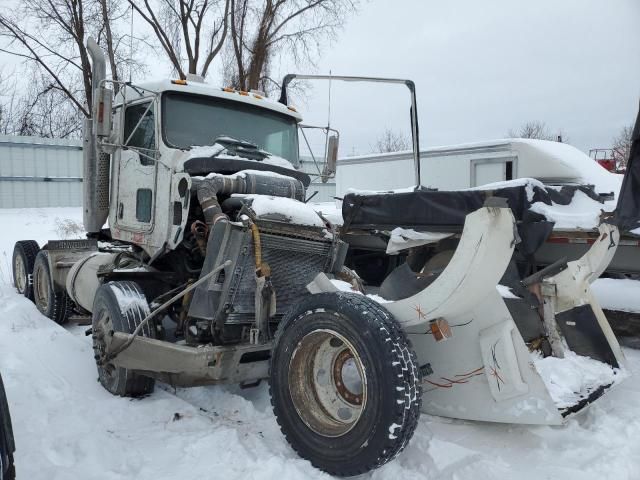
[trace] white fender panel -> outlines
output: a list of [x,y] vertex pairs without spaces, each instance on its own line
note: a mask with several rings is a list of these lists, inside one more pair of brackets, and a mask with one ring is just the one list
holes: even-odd
[[512,321],[506,321],[480,331],[479,335],[480,347],[485,374],[489,380],[489,388],[496,401],[501,401],[522,395],[528,392],[528,385],[522,380],[514,345],[514,335],[516,328]]
[[451,318],[462,313],[472,311],[475,305],[494,292],[498,283],[510,261],[515,244],[515,232],[514,219],[510,209],[505,208],[485,207],[467,215],[462,235],[458,246],[451,260],[445,269],[432,284],[420,292],[408,298],[385,304],[385,306],[405,328],[415,326],[419,326],[425,329],[429,320],[440,317],[447,319],[451,323]]
[[[452,327],[453,336],[445,341],[437,342],[428,334],[409,334],[423,374],[423,400],[422,411],[429,414],[463,419],[509,423],[558,425],[563,423],[563,419],[533,364],[528,350],[504,302],[494,286],[494,292],[465,314],[447,319]],[[496,353],[497,366],[493,361],[492,346],[500,339]],[[493,368],[501,379],[498,390]]]

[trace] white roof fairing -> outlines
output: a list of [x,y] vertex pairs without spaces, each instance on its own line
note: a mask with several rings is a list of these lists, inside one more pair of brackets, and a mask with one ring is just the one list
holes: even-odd
[[[217,98],[255,106],[277,112],[293,118],[297,122],[302,121],[302,116],[296,111],[292,110],[287,106],[275,101],[261,95],[259,97],[250,92],[246,95],[242,95],[237,91],[228,92],[219,87],[204,83],[188,81],[186,85],[175,84],[169,79],[145,82],[134,85],[156,93],[170,92],[185,93],[206,96],[212,98]],[[126,90],[127,101],[134,101],[142,96],[136,92],[132,86],[123,90]],[[118,95],[117,104],[122,101],[122,89]],[[143,95],[148,92],[142,91]]]

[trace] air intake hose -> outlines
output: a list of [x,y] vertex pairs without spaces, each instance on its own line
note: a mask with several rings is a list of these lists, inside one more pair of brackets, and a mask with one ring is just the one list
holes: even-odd
[[303,201],[305,196],[305,189],[303,184],[298,180],[292,177],[243,172],[231,175],[213,174],[203,178],[194,177],[193,182],[196,189],[197,197],[203,211],[205,221],[210,227],[219,220],[228,218],[222,211],[218,199],[218,195],[249,194],[269,195],[295,199]]

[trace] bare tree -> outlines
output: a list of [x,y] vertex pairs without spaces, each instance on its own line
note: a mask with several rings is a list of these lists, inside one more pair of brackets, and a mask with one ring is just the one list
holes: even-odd
[[632,141],[633,126],[627,126],[622,128],[617,136],[613,139],[612,150],[612,156],[616,163],[616,168],[621,169],[626,168],[631,149]]
[[2,70],[0,73],[0,134],[9,134],[13,123],[12,119],[13,105],[15,101],[15,85],[10,85],[7,77]]
[[[128,0],[133,9],[151,26],[160,44],[180,78],[185,79],[186,73],[197,74],[206,76],[212,62],[220,52],[227,34],[229,13],[232,0]],[[183,64],[183,49],[186,56],[186,70]]]
[[18,95],[16,85],[5,82],[0,82],[2,86],[2,96],[0,100],[0,133],[11,135],[23,135],[58,138],[77,137],[81,134],[82,117],[72,103],[67,100],[64,93],[57,89],[47,76],[39,73],[35,68],[20,87],[24,90]]
[[377,139],[375,144],[372,149],[372,153],[386,153],[410,150],[412,149],[412,143],[411,139],[408,135],[386,128],[381,136]]
[[[61,90],[80,111],[88,116],[91,108],[91,68],[85,43],[87,35],[86,30],[87,23],[95,20],[94,12],[86,11],[84,0],[24,0],[18,13],[3,12],[0,16],[0,37],[4,38],[7,44],[1,51],[23,58],[36,65],[51,78],[57,89]],[[44,30],[48,35],[41,35]]]
[[269,90],[269,85],[279,85],[269,74],[270,67],[275,55],[280,52],[288,54],[297,65],[305,61],[312,62],[319,52],[323,41],[333,39],[349,13],[356,9],[356,0],[232,0],[230,19],[231,53],[232,61],[228,62],[225,74],[227,82],[242,90],[258,89]]
[[18,134],[25,134],[49,136],[66,136],[78,134],[82,116],[90,116],[92,105],[91,65],[86,45],[89,36],[94,36],[100,44],[105,46],[110,65],[112,77],[116,80],[121,77],[121,69],[138,63],[123,54],[127,45],[118,25],[127,13],[125,0],[22,0],[17,8],[0,8],[0,50],[23,60],[27,71],[33,71],[30,82],[21,86],[17,102],[14,96],[11,118],[12,126],[5,125],[6,129]]
[[545,140],[557,140],[557,136],[551,133],[546,124],[540,121],[530,121],[525,123],[515,130],[510,129],[507,134],[509,138],[527,138]]
[[14,128],[20,128],[14,133],[20,135],[29,135],[43,137],[57,138],[80,137],[82,129],[82,116],[76,107],[66,100],[65,94],[56,88],[49,77],[34,71],[29,82],[29,86],[19,100],[15,114],[14,123]]

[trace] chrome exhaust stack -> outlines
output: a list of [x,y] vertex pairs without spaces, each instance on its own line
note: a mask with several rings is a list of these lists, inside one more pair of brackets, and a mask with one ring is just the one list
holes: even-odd
[[[87,233],[98,233],[108,218],[109,210],[109,182],[110,154],[100,151],[97,139],[101,132],[105,117],[110,121],[111,109],[110,101],[106,102],[101,101],[107,96],[100,94],[102,83],[106,76],[106,63],[104,55],[101,49],[94,39],[90,37],[87,42],[87,48],[91,57],[92,65],[92,107],[91,118],[85,119],[83,126],[83,223]],[[108,105],[108,110],[104,107]]]

